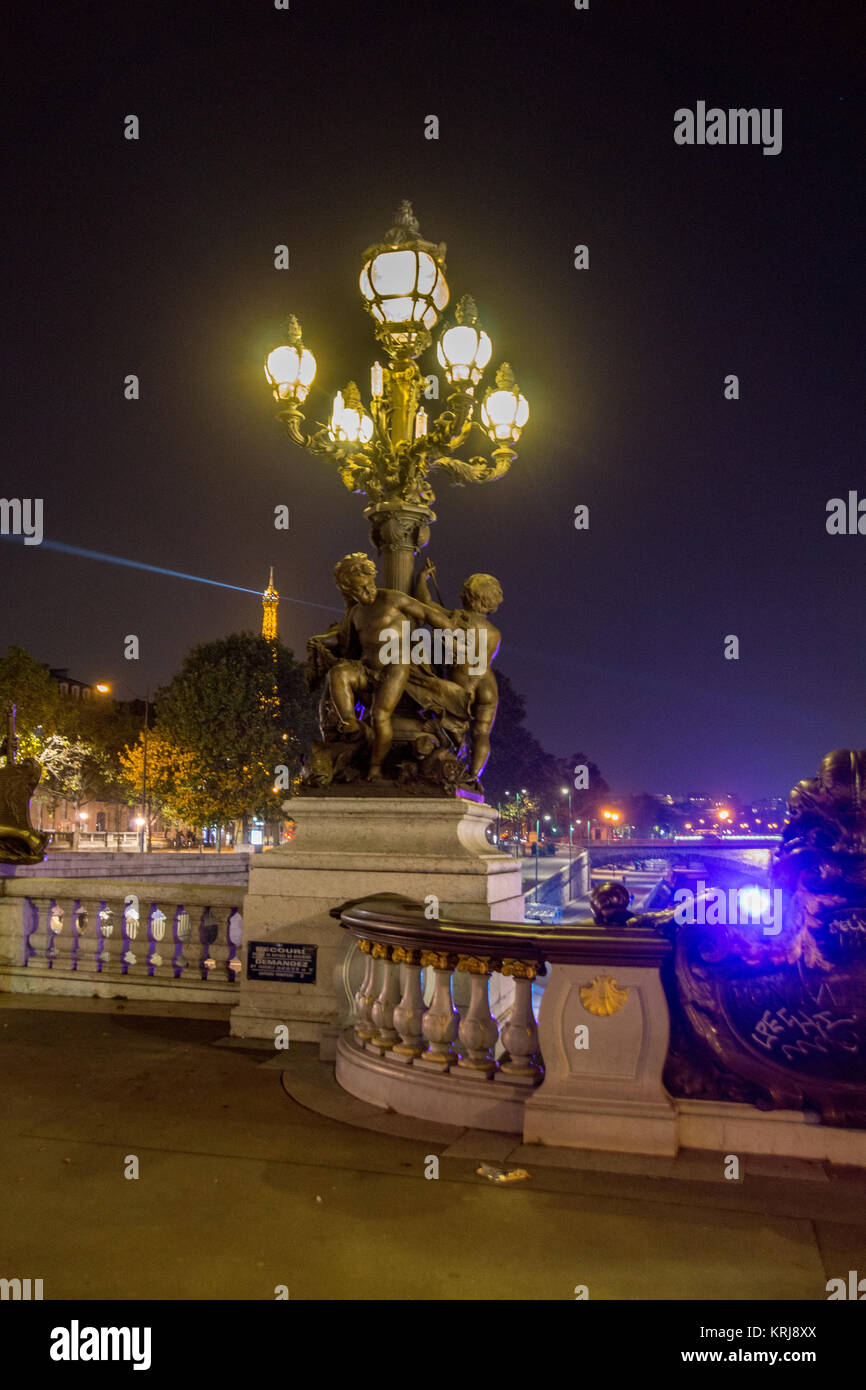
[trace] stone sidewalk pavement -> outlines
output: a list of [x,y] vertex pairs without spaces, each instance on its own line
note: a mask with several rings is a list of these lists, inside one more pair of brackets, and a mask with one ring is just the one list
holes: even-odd
[[[866,1268],[866,1173],[831,1165],[765,1158],[745,1159],[741,1181],[724,1180],[722,1155],[685,1153],[675,1161],[581,1154],[520,1148],[515,1137],[443,1129],[383,1114],[343,1096],[313,1045],[295,1045],[285,1054],[227,1045],[227,1015],[184,1019],[113,1001],[47,1001],[0,996],[0,1277],[42,1278],[45,1299],[272,1299],[283,1284],[292,1299],[574,1300],[576,1286],[586,1286],[590,1299],[826,1299],[826,1280]],[[480,1159],[499,1164],[511,1153],[531,1175],[519,1184],[497,1186],[475,1172]],[[439,1159],[439,1179],[426,1178],[432,1156]],[[139,1177],[124,1177],[135,1156]]]

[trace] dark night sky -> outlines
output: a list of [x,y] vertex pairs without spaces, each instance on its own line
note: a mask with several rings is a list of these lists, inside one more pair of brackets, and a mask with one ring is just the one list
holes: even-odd
[[[353,377],[366,393],[376,345],[356,287],[362,249],[385,233],[400,198],[411,197],[426,237],[447,242],[451,299],[472,292],[498,360],[510,360],[533,411],[512,472],[496,485],[454,489],[434,473],[438,519],[430,546],[446,600],[473,569],[496,573],[504,586],[502,667],[528,699],[533,730],[553,752],[587,751],[617,790],[783,793],[832,747],[866,744],[866,664],[862,624],[866,538],[826,535],[826,500],[866,486],[862,456],[863,28],[861,4],[594,1],[581,13],[567,0],[419,5],[292,0],[287,13],[264,1],[97,4],[19,6],[13,23],[12,146],[4,496],[42,496],[47,538],[261,590],[275,563],[282,637],[299,653],[328,615],[287,598],[340,607],[330,569],[345,551],[369,547],[362,498],[344,490],[332,463],[289,446],[275,421],[260,362],[293,309],[319,364],[307,419],[324,420],[333,391]],[[83,679],[124,681],[136,694],[169,678],[190,644],[260,623],[256,597],[4,542],[0,547],[0,647],[13,642]],[[770,158],[757,147],[677,147],[674,109],[696,104],[783,108],[783,152]],[[142,401],[123,400],[126,373],[141,375]],[[141,636],[141,661],[122,660],[126,633]],[[575,504],[590,505],[590,532],[573,530]],[[590,271],[573,269],[574,244],[590,245]],[[273,269],[273,246],[288,243],[292,269]],[[123,140],[123,117],[140,116],[141,140]],[[723,399],[723,377],[739,374],[741,400]],[[276,504],[290,505],[291,530],[273,530]],[[738,634],[741,660],[723,660],[723,639]],[[441,119],[438,143],[422,136],[428,113]]]

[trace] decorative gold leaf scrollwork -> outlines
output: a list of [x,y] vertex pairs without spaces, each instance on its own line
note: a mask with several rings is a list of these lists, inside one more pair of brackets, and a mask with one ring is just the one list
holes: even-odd
[[440,970],[448,970],[452,969],[451,959],[447,952],[438,952],[430,950],[422,950],[421,955],[421,966],[427,968],[432,968]]
[[501,973],[506,976],[531,980],[535,979],[538,973],[537,965],[511,958],[505,958],[502,963]]
[[392,960],[396,963],[404,963],[412,965],[417,964],[417,951],[413,949],[395,946],[392,951]]
[[487,975],[498,968],[500,962],[496,962],[490,957],[481,957],[469,955],[459,955],[457,961],[456,968],[458,972]]

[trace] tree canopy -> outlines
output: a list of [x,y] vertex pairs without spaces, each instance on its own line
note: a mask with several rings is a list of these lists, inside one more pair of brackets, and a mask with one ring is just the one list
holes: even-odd
[[10,704],[16,705],[16,728],[19,758],[36,757],[44,767],[43,790],[56,799],[67,799],[77,804],[100,795],[118,792],[121,782],[120,754],[125,745],[135,738],[140,722],[121,706],[108,699],[74,700],[63,696],[47,667],[35,660],[25,649],[10,645],[0,663],[0,711],[3,715]]
[[[167,809],[190,824],[224,824],[248,814],[274,815],[286,792],[273,792],[279,767],[286,767],[289,780],[299,772],[301,752],[316,733],[316,705],[306,686],[304,669],[287,647],[247,631],[194,647],[187,655],[176,677],[155,695],[156,727],[148,739],[148,781]],[[130,789],[141,788],[142,740],[125,754],[124,764]]]

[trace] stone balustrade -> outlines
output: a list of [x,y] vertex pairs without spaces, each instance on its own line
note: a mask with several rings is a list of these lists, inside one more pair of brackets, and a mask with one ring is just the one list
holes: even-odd
[[[589,1147],[603,1147],[619,1110],[638,1120],[633,1144],[644,1152],[668,1152],[675,1143],[675,1115],[660,1079],[668,1042],[668,1014],[658,971],[671,946],[656,922],[590,923],[548,929],[537,925],[425,919],[423,905],[394,894],[380,894],[347,904],[332,913],[355,938],[365,965],[354,999],[354,1018],[337,1045],[336,1077],[356,1097],[413,1116],[479,1128],[525,1133],[545,1142],[572,1143],[567,1129],[582,1131]],[[539,1023],[533,1009],[533,981],[548,974]],[[581,1024],[594,1035],[594,1046],[578,1051],[574,1039]],[[468,991],[454,988],[460,977],[468,978]],[[497,1006],[491,1010],[491,983]]]
[[0,989],[11,992],[153,999],[164,995],[207,1003],[234,1004],[241,970],[242,912],[243,890],[229,885],[189,885],[39,877],[0,879]]
[[79,851],[94,849],[110,849],[132,851],[138,848],[141,831],[79,831],[78,842]]

